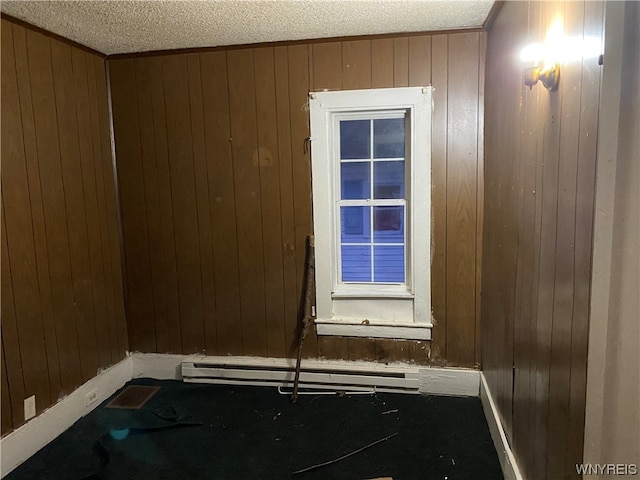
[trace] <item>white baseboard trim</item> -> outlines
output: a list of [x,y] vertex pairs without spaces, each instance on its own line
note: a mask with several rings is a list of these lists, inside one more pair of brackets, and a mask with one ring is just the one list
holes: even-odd
[[505,480],[524,480],[519,468],[515,457],[508,442],[505,432],[502,425],[496,405],[487,384],[484,374],[480,371],[480,397],[493,442],[497,452]]
[[136,352],[131,354],[132,364],[132,379],[139,378],[149,378],[161,380],[182,380],[181,367],[183,361],[188,358],[207,358],[202,356],[198,356],[175,354],[166,354],[142,353]]
[[464,396],[478,397],[480,393],[480,371],[469,369],[443,368],[432,367],[419,367],[420,393],[437,395]]
[[[78,420],[94,409],[131,379],[132,369],[132,359],[128,356],[118,363],[110,367],[72,392],[57,403],[6,436],[0,442],[0,475],[4,477],[22,463],[70,427]],[[87,395],[95,390],[97,399],[87,407]]]

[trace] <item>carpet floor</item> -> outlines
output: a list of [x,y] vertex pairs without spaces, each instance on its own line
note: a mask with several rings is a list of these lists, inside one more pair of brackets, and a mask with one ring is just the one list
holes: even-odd
[[37,479],[42,480],[136,479],[279,480],[284,479],[307,480],[360,480],[387,477],[397,480],[497,480],[503,477],[479,399],[401,394],[331,395],[303,395],[295,404],[272,388],[186,384],[181,382],[137,379],[127,385],[159,386],[159,390],[139,409],[107,409],[108,399],[5,478],[9,480]]

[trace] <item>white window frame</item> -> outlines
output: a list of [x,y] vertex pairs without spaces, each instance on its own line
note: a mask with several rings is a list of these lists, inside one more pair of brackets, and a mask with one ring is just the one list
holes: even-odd
[[[377,89],[313,92],[309,95],[313,189],[313,204],[316,266],[316,327],[318,335],[333,335],[430,340],[432,327],[430,273],[431,267],[431,109],[431,86]],[[407,141],[405,152],[406,183],[405,230],[405,284],[339,283],[340,251],[337,240],[340,219],[338,204],[340,200],[339,170],[340,166],[338,136],[335,132],[340,118],[361,116],[367,118],[406,111]]]

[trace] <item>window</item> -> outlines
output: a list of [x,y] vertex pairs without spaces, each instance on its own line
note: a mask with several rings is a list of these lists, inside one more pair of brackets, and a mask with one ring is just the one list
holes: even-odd
[[429,339],[431,324],[430,291],[430,140],[431,87],[412,87],[408,88],[382,89],[310,93],[310,98],[317,299],[316,309],[318,334],[423,339]]

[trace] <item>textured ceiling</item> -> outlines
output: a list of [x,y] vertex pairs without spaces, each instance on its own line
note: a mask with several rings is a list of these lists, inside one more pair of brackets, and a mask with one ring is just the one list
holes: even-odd
[[387,33],[443,30],[482,26],[493,4],[493,0],[460,1],[396,0],[221,0],[199,1],[100,1],[96,0],[74,1],[4,1],[0,2],[2,12],[107,54],[226,45]]

